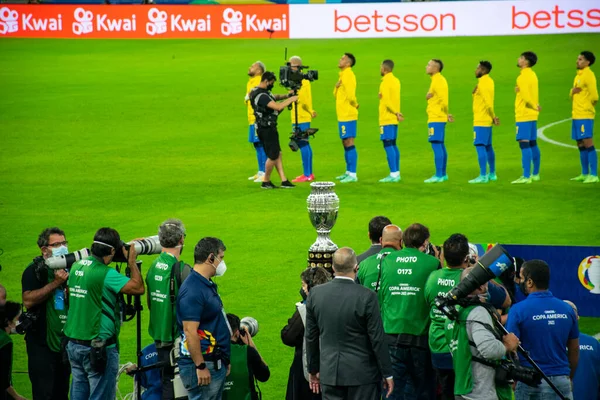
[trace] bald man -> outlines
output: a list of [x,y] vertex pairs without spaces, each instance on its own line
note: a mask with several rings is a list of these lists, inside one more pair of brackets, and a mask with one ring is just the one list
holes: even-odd
[[[574,400],[593,400],[600,399],[600,343],[593,337],[580,332],[579,339],[579,359],[578,364],[573,381],[573,392]],[[572,307],[576,315],[578,321],[579,319],[578,309],[575,304],[567,300],[563,300]]]
[[379,290],[380,268],[381,263],[389,254],[402,248],[402,230],[396,225],[391,224],[384,227],[381,242],[382,248],[378,253],[371,256],[362,261],[359,265],[359,270],[357,276],[357,282],[367,288],[377,292]]
[[384,335],[377,297],[375,293],[354,282],[357,268],[356,255],[352,249],[346,247],[338,250],[333,257],[333,269],[336,275],[332,281],[312,288],[306,304],[306,326],[305,335],[310,386],[314,394],[322,391],[324,400],[333,399],[364,400],[381,398],[381,384],[389,396],[393,390],[392,367]]

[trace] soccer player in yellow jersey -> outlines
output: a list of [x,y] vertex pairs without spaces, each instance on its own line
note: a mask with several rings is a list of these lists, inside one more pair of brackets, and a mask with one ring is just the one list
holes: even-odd
[[595,106],[599,99],[596,79],[594,74],[590,67],[595,63],[595,58],[594,54],[588,51],[584,51],[578,56],[577,63],[577,74],[575,78],[573,87],[569,93],[573,103],[572,112],[572,139],[577,141],[577,145],[580,152],[580,159],[582,167],[582,174],[572,180],[579,181],[586,183],[598,183],[598,159],[593,142],[593,129],[595,113]]
[[[516,128],[516,139],[519,143],[522,155],[523,176],[511,183],[515,184],[529,184],[533,181],[539,181],[540,161],[540,151],[537,145],[537,122],[539,113],[541,110],[539,103],[539,94],[537,74],[531,69],[537,62],[537,57],[535,53],[527,51],[521,54],[516,65],[522,70],[517,80],[515,106]],[[533,176],[531,173],[531,165],[533,161]]]
[[[474,136],[474,144],[477,152],[480,171],[480,175],[476,178],[469,181],[472,184],[486,183],[497,180],[495,169],[495,154],[492,145],[492,125],[499,125],[499,119],[495,116],[494,109],[494,82],[489,75],[493,65],[488,61],[480,61],[475,73],[478,79],[478,83],[473,92]],[[487,166],[489,163],[489,175],[487,172]]]
[[253,144],[255,149],[258,163],[258,173],[248,178],[248,180],[252,180],[255,182],[261,182],[265,172],[265,165],[267,157],[265,153],[263,145],[260,141],[256,132],[254,111],[249,100],[249,95],[253,88],[257,87],[260,83],[262,74],[266,71],[265,66],[260,60],[251,65],[248,71],[249,79],[247,85],[245,100],[247,107],[247,112],[249,127],[248,141]]
[[384,60],[380,67],[380,72],[382,77],[379,90],[379,113],[380,139],[383,143],[390,171],[390,175],[380,180],[379,182],[398,182],[401,180],[400,173],[400,153],[396,143],[398,128],[398,122],[403,121],[403,116],[400,112],[400,93],[401,85],[399,79],[393,75],[394,62],[391,60]]
[[342,175],[335,177],[342,183],[357,182],[357,152],[355,148],[354,142],[357,132],[358,104],[356,96],[356,78],[352,69],[355,64],[356,60],[353,54],[349,53],[345,53],[339,61],[338,67],[340,68],[339,79],[335,86],[333,93],[336,100],[336,112],[338,121],[339,133],[341,139],[345,150],[346,172]]
[[426,66],[426,72],[431,78],[431,82],[430,87],[426,96],[427,101],[428,127],[429,142],[431,143],[434,154],[434,159],[436,170],[435,175],[423,182],[428,183],[440,183],[448,180],[446,169],[447,163],[447,151],[444,143],[445,137],[445,127],[447,122],[453,122],[454,120],[452,115],[448,113],[449,101],[448,87],[446,79],[441,74],[443,67],[443,62],[438,59],[431,59]]
[[[295,114],[296,103],[292,103],[291,118],[293,130],[297,126],[302,131],[309,129],[312,118],[316,118],[317,114],[312,105],[312,94],[310,81],[303,79],[301,88],[297,91],[298,99],[298,121],[296,121],[296,112]],[[310,182],[314,180],[312,157],[313,153],[308,138],[305,140],[301,140],[298,144],[301,154],[303,169],[303,174],[295,178],[292,182]],[[301,58],[297,56],[292,56],[289,61],[290,65],[293,71],[298,71],[298,67],[302,66],[302,62]]]

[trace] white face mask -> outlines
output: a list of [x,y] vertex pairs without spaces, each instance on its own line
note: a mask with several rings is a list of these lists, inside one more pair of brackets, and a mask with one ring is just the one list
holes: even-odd
[[60,247],[56,248],[52,248],[52,256],[54,257],[62,255],[65,255],[69,253],[68,250],[67,246],[61,245]]
[[215,267],[213,263],[212,266],[216,269],[216,273],[215,276],[223,276],[225,273],[227,269],[227,267],[224,261],[222,259],[219,264]]

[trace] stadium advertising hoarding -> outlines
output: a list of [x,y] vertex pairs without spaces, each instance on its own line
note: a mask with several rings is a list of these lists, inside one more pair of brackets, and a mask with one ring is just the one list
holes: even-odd
[[133,5],[124,6],[104,5],[1,5],[0,10],[0,37],[97,38],[313,38],[370,38],[403,37],[470,36],[600,32],[600,7],[597,2],[586,0],[558,0],[554,1],[501,1],[396,3],[265,5]]

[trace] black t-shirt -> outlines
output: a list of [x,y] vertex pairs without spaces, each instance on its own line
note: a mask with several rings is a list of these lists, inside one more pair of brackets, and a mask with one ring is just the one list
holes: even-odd
[[259,398],[255,388],[254,378],[261,382],[266,382],[270,377],[270,371],[267,365],[263,363],[259,354],[257,350],[252,347],[247,346],[247,363],[249,374],[249,387],[251,388],[251,392],[252,400],[258,400]]
[[[38,317],[26,334],[25,340],[32,341],[41,345],[46,345],[46,302],[35,306],[27,310],[27,312],[38,314]],[[33,262],[24,270],[22,277],[22,292],[37,290],[43,288],[48,282],[47,274],[49,270],[43,269],[40,274],[42,279],[46,276],[46,283],[42,282],[36,275],[35,270],[35,265]]]

